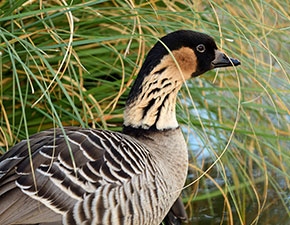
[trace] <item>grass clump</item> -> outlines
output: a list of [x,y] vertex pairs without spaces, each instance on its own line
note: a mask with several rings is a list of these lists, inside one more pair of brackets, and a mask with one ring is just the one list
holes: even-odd
[[158,38],[169,32],[180,29],[192,29],[207,33],[214,37],[220,48],[228,54],[239,59],[243,63],[237,70],[229,69],[209,72],[201,78],[189,81],[180,93],[177,112],[179,121],[185,133],[190,148],[190,164],[187,187],[182,194],[193,224],[287,224],[290,218],[289,191],[290,158],[288,152],[290,148],[290,121],[289,32],[290,28],[289,17],[290,6],[288,1],[183,1],[179,0],[173,1],[52,1],[2,0],[0,4],[0,110],[0,152],[4,153],[13,145],[28,136],[51,127],[72,125],[77,126],[121,130],[123,109],[128,90],[138,72],[146,53]]

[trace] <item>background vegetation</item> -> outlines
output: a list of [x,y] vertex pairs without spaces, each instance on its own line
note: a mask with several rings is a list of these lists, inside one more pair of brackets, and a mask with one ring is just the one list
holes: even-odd
[[190,29],[204,32],[213,36],[221,49],[229,55],[238,59],[243,63],[237,70],[225,69],[209,72],[202,77],[189,81],[180,93],[177,109],[179,121],[189,144],[190,154],[190,166],[187,185],[183,192],[183,197],[190,219],[189,224],[260,224],[283,225],[290,224],[290,154],[290,62],[290,2],[283,0],[237,1],[171,0],[110,1],[60,0],[1,0],[0,7],[0,150],[2,155],[9,147],[35,133],[52,127],[69,125],[121,130],[123,109],[129,87],[137,74],[147,52],[158,38],[171,31],[182,29]]

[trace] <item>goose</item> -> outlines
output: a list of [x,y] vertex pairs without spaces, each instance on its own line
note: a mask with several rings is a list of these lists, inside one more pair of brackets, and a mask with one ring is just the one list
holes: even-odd
[[[0,158],[0,225],[17,224],[49,224],[84,225],[159,225],[166,216],[178,217],[178,208],[182,203],[179,198],[186,179],[188,167],[188,152],[186,143],[176,118],[176,97],[184,81],[198,76],[214,68],[238,66],[240,62],[236,59],[229,58],[218,49],[213,38],[206,34],[190,30],[179,30],[168,34],[160,39],[149,52],[129,93],[124,112],[123,132],[96,129],[75,127],[54,128],[37,133],[15,145]],[[179,213],[183,215],[182,205]]]

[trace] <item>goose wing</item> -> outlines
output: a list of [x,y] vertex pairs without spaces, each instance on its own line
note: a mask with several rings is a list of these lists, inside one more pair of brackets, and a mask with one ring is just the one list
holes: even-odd
[[14,146],[5,154],[0,158],[0,224],[21,223],[31,223],[59,221],[63,215],[72,210],[73,206],[77,203],[85,199],[92,200],[90,196],[101,186],[117,186],[131,179],[135,176],[143,172],[149,153],[145,147],[128,136],[120,133],[102,130],[86,129],[69,127],[64,129],[65,133],[59,128],[41,132],[30,137],[29,141],[25,140]]

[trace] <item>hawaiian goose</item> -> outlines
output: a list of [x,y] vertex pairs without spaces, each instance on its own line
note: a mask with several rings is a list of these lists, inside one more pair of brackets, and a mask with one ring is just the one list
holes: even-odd
[[[176,96],[184,81],[214,68],[240,65],[238,60],[230,59],[218,50],[214,41],[209,35],[187,30],[181,30],[169,34],[161,39],[150,51],[129,94],[124,114],[124,128],[122,133],[105,130],[99,130],[86,128],[70,127],[52,129],[38,133],[12,147],[0,160],[0,224],[66,224],[71,225],[78,224],[87,225],[112,224],[137,225],[144,224],[151,225],[160,224],[180,194],[186,178],[188,160],[187,147],[175,115]],[[175,203],[180,205],[180,200]]]

